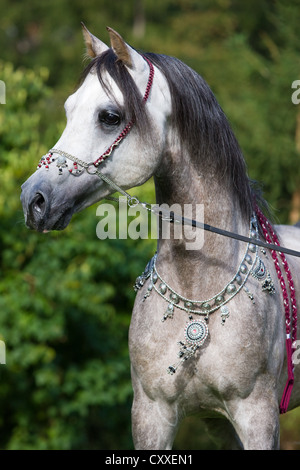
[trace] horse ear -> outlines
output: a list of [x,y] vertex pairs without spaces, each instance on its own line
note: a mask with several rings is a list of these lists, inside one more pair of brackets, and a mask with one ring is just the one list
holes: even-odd
[[132,69],[139,70],[144,70],[145,66],[145,62],[141,55],[137,52],[125,42],[121,35],[108,26],[107,28],[110,36],[111,46],[117,57],[121,61],[128,67]]
[[81,22],[83,34],[87,50],[87,54],[92,58],[93,58],[99,55],[109,48],[108,47],[108,46],[92,34],[89,31],[86,27],[83,22]]

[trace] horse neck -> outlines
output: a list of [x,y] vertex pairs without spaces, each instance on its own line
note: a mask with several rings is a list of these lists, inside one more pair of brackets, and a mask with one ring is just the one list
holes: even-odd
[[[213,173],[208,171],[202,174],[187,158],[182,159],[169,155],[164,158],[158,174],[154,177],[156,192],[156,201],[158,205],[166,204],[170,207],[174,204],[181,208],[181,214],[188,218],[197,218],[197,213],[204,211],[204,223],[248,236],[250,220],[243,215],[238,201],[231,188],[216,179]],[[207,298],[222,289],[227,282],[237,270],[246,249],[245,244],[210,232],[202,232],[203,244],[195,231],[202,229],[190,229],[189,240],[191,236],[191,230],[200,242],[200,248],[190,249],[189,242],[174,237],[172,231],[169,237],[163,239],[161,229],[159,232],[157,264],[161,271],[161,275],[170,280],[174,287],[180,290],[184,289],[187,296],[196,297],[200,294],[199,289],[199,282],[192,282],[201,277],[201,288],[203,298]],[[194,211],[186,214],[187,207]],[[197,206],[200,210],[196,211]]]

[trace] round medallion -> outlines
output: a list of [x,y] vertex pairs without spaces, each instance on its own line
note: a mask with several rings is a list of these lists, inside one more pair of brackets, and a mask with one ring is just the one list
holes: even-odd
[[202,320],[192,320],[186,325],[185,332],[185,337],[188,342],[192,344],[196,344],[199,346],[203,344],[206,339],[208,335],[208,328],[206,323]]

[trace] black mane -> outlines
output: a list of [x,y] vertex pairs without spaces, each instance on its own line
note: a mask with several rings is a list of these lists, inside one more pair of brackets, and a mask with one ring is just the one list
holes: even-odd
[[[182,144],[189,153],[193,162],[201,169],[209,168],[214,171],[216,178],[231,187],[237,195],[241,209],[247,217],[253,212],[254,196],[247,173],[245,161],[237,140],[224,113],[211,90],[203,78],[179,59],[164,55],[151,53],[143,54],[159,69],[166,78],[172,97],[172,124],[177,131]],[[127,120],[134,120],[137,130],[145,135],[151,126],[146,107],[143,104],[142,96],[131,76],[122,62],[118,61],[112,49],[108,49],[101,55],[95,58],[86,68],[83,73],[83,80],[91,70],[95,70],[102,85],[110,93],[102,73],[107,71],[114,80],[124,95],[124,110]]]

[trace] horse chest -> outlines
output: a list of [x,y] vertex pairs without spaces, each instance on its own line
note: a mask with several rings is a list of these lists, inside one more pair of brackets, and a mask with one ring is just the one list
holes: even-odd
[[231,307],[231,314],[225,325],[220,320],[219,316],[212,316],[209,321],[209,335],[204,345],[190,358],[179,367],[174,375],[169,374],[169,366],[179,361],[178,354],[180,349],[178,344],[183,338],[185,326],[187,320],[184,315],[179,315],[162,323],[161,318],[162,305],[159,299],[150,302],[142,300],[142,296],[138,295],[132,318],[129,337],[131,364],[145,393],[153,399],[160,397],[169,402],[176,401],[188,413],[203,409],[207,409],[219,411],[225,401],[233,399],[237,396],[247,396],[251,391],[260,372],[269,368],[270,350],[275,347],[269,340],[270,333],[264,328],[255,329],[257,325],[265,323],[265,312],[270,306],[261,306],[254,308],[250,301],[245,307],[244,298],[233,300]]

